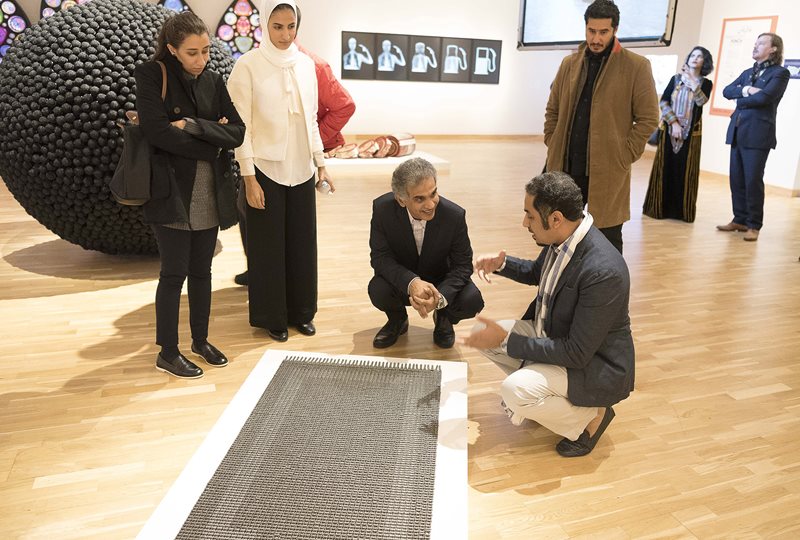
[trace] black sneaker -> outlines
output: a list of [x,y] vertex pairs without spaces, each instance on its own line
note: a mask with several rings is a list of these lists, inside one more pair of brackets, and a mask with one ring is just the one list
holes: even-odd
[[248,271],[239,274],[235,276],[234,281],[237,285],[244,286],[248,286]]
[[228,364],[228,360],[223,353],[207,341],[199,344],[192,343],[191,351],[203,358],[205,362],[214,367],[223,367]]
[[159,352],[156,363],[156,369],[180,378],[193,379],[203,377],[203,370],[181,354],[170,361],[165,360]]

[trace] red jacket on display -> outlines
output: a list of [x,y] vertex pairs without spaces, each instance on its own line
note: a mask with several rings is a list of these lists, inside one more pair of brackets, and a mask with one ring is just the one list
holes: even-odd
[[303,47],[299,43],[295,42],[300,50],[307,55],[314,61],[318,86],[319,103],[317,117],[320,134],[325,152],[346,143],[341,131],[355,111],[355,104],[351,96],[334,75],[330,66],[326,61]]

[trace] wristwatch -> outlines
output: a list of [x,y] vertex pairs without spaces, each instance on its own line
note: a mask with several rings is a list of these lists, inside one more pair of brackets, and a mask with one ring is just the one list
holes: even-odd
[[436,310],[440,310],[444,308],[446,304],[446,300],[444,296],[441,294],[439,294],[438,302],[437,305]]

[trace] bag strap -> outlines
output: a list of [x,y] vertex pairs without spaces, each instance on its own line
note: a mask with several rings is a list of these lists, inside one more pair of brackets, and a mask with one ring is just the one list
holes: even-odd
[[167,74],[165,64],[160,61],[156,61],[160,66],[162,73],[162,83],[161,98],[163,102],[166,96],[167,86]]

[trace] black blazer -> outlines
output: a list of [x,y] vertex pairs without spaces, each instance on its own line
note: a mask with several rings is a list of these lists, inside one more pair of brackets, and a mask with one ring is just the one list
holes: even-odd
[[405,294],[412,279],[419,277],[434,284],[450,304],[470,279],[473,271],[472,258],[473,253],[468,235],[464,209],[441,196],[434,218],[427,222],[421,253],[418,255],[411,225],[409,219],[408,211],[397,203],[391,191],[374,200],[370,236],[370,259],[376,276],[380,276]]
[[[774,65],[767,67],[753,85],[750,81],[752,68],[746,70],[733,82],[723,89],[723,95],[728,99],[735,100],[737,106],[731,116],[726,138],[726,144],[733,144],[735,134],[736,144],[742,147],[768,150],[776,148],[776,126],[777,108],[787,87],[790,76],[788,69],[778,65]],[[741,95],[743,86],[751,86],[762,89],[758,93],[745,97]]]
[[[193,82],[186,78],[178,60],[168,53],[164,61],[167,71],[167,91],[165,101],[161,100],[162,72],[157,62],[145,62],[135,68],[136,92],[136,105],[142,131],[153,148],[152,159],[153,176],[150,201],[144,205],[145,222],[158,223],[188,222],[189,208],[198,159],[210,162],[214,170],[217,205],[221,228],[230,227],[237,222],[235,187],[233,179],[231,150],[239,146],[243,141],[245,126],[233,105],[221,76],[207,69]],[[202,134],[194,136],[169,124],[185,117],[193,118],[202,129]],[[217,122],[222,117],[228,118],[228,124],[222,125]]]
[[[634,388],[634,363],[635,355],[628,312],[630,283],[629,273],[623,257],[593,225],[577,247],[569,263],[564,269],[556,286],[552,308],[545,325],[546,338],[531,338],[518,334],[511,334],[507,343],[508,356],[528,362],[558,365],[566,368],[568,375],[568,399],[576,406],[610,406],[626,398]],[[519,282],[534,285],[539,284],[547,250],[545,248],[534,262],[507,256],[506,266],[499,274]],[[535,300],[523,316],[523,320],[532,320],[535,315]]]

